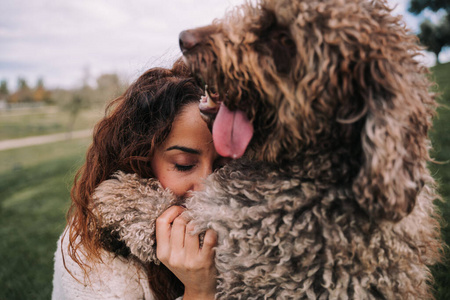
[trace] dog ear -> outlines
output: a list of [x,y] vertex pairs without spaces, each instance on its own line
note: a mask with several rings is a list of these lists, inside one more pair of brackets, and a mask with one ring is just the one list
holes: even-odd
[[399,64],[392,63],[388,60],[378,60],[366,65],[364,71],[353,73],[365,75],[358,78],[360,88],[366,100],[367,112],[361,134],[362,156],[362,166],[353,185],[353,190],[359,203],[369,214],[371,218],[398,221],[410,213],[415,206],[417,197],[427,180],[428,172],[425,165],[429,159],[428,153],[429,145],[427,133],[431,123],[430,119],[433,113],[434,98],[428,91],[429,85],[418,64],[414,62],[406,69]]

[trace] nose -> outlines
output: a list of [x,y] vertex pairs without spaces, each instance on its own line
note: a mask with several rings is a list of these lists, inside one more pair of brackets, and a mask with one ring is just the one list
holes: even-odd
[[180,33],[179,38],[179,42],[180,48],[182,51],[184,53],[196,47],[199,42],[197,35],[192,32],[189,30],[185,30]]

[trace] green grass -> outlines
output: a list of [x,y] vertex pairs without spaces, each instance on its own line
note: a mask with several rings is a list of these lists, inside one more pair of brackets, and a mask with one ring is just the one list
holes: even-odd
[[[430,164],[430,168],[433,175],[439,184],[439,191],[442,196],[444,201],[437,203],[442,215],[443,223],[442,236],[447,245],[450,245],[450,153],[450,63],[435,66],[432,70],[434,79],[438,85],[438,91],[442,94],[439,98],[440,107],[438,109],[438,115],[434,122],[434,129],[430,132],[434,150],[431,156],[439,163]],[[436,282],[436,299],[450,299],[450,252],[447,247],[445,250],[445,261],[441,264],[434,267],[433,272]]]
[[0,164],[0,255],[1,259],[0,270],[0,299],[50,299],[52,287],[53,265],[53,255],[56,249],[56,242],[65,225],[65,215],[70,202],[69,190],[72,182],[75,170],[81,165],[89,140],[70,141],[0,152],[0,161],[13,160],[8,166]]
[[[65,111],[55,111],[53,110],[46,113],[44,109],[36,113],[23,114],[19,115],[13,112],[12,113],[4,112],[0,115],[0,141],[2,140],[27,137],[31,136],[51,134],[64,132],[68,130],[70,118],[69,113]],[[92,128],[97,121],[102,117],[103,112],[99,109],[96,110],[82,111],[75,120],[74,126],[73,130],[87,129]]]

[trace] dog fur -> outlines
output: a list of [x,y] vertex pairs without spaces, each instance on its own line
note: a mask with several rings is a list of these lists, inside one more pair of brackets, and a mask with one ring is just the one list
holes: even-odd
[[[440,259],[440,230],[433,202],[437,197],[435,183],[428,170],[430,144],[427,135],[436,106],[425,69],[415,59],[420,49],[415,38],[381,1],[349,0],[298,1],[290,0],[262,0],[255,4],[247,3],[209,26],[188,31],[195,45],[184,51],[185,60],[199,80],[207,84],[230,110],[243,110],[254,126],[254,135],[244,156],[212,174],[205,182],[205,189],[186,201],[186,206],[199,231],[210,227],[219,233],[215,260],[218,271],[217,299],[432,299],[430,266]],[[152,202],[173,203],[175,198],[161,189],[145,189],[146,182],[129,180],[128,175],[121,174],[116,178],[99,186],[95,203],[97,207],[116,186],[137,190],[143,194],[135,199],[150,199],[132,207],[117,205],[117,201],[126,201],[125,193],[118,193],[109,205],[116,206],[109,212],[98,210],[100,220],[112,214],[115,221],[106,223],[131,250],[132,254],[145,261],[154,261],[154,241],[148,240],[155,219],[163,210],[160,204],[156,213]],[[139,226],[126,228],[135,222],[133,218],[139,219]],[[132,216],[125,218],[124,211],[133,210]]]

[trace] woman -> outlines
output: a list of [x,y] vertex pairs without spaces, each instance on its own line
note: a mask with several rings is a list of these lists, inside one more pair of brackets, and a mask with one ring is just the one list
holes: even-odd
[[188,223],[181,215],[183,207],[173,206],[166,210],[156,221],[157,257],[164,264],[144,263],[129,256],[129,251],[112,251],[102,240],[103,234],[99,229],[99,221],[92,209],[93,194],[98,186],[109,179],[118,171],[137,174],[140,178],[157,178],[162,186],[181,198],[187,197],[190,192],[201,189],[202,179],[212,172],[220,158],[213,147],[211,135],[198,110],[198,102],[202,93],[192,80],[186,67],[181,61],[177,61],[171,70],[159,68],[149,70],[133,83],[124,94],[109,105],[110,112],[95,128],[93,142],[87,153],[85,165],[78,172],[71,194],[72,202],[68,215],[68,226],[55,253],[55,266],[53,299],[172,299],[184,295],[184,299],[213,299],[215,291],[215,269],[213,260],[216,237],[212,231],[207,231],[201,247],[198,235],[191,235]]

